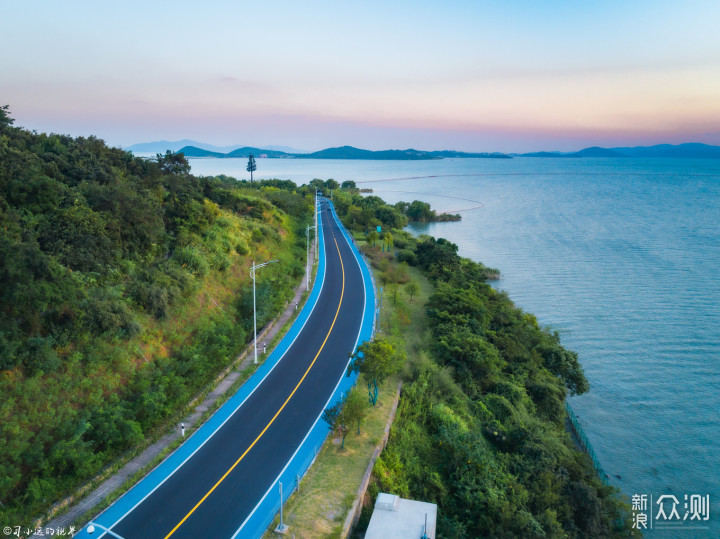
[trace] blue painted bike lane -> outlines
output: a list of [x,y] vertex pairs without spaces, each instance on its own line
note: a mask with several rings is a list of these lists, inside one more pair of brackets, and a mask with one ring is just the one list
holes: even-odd
[[304,327],[316,305],[324,284],[326,265],[325,243],[322,231],[322,222],[318,220],[320,231],[318,235],[318,267],[315,282],[306,303],[288,332],[257,370],[226,403],[221,406],[193,435],[144,478],[92,521],[98,529],[94,534],[88,534],[86,525],[74,536],[81,538],[99,538],[107,534],[102,528],[111,529],[169,478],[172,474],[196,453],[227,421],[244,403],[282,359]]
[[[283,502],[291,495],[312,463],[329,433],[328,426],[321,418],[320,414],[300,445],[263,497],[233,536],[233,538],[260,538],[280,510],[280,492],[279,483],[283,484],[282,495]],[[371,339],[374,329],[375,303],[375,292],[372,277],[365,261],[338,217],[331,203],[332,214],[352,251],[356,262],[359,266],[363,277],[365,302],[361,325],[353,351],[361,344]],[[342,399],[343,395],[353,387],[357,378],[357,374],[342,375],[324,408],[331,406]]]

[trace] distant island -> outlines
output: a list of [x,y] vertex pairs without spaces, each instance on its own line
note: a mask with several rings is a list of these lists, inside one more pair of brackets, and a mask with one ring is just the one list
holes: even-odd
[[425,160],[449,158],[479,158],[510,159],[516,157],[559,158],[584,158],[589,157],[636,158],[720,158],[720,147],[701,143],[663,144],[648,146],[606,148],[595,146],[573,152],[543,151],[525,153],[475,152],[464,152],[451,150],[437,151],[425,151],[412,149],[371,151],[348,146],[329,148],[314,152],[302,152],[286,146],[258,147],[216,146],[186,139],[174,142],[160,141],[136,144],[125,148],[126,151],[141,153],[165,153],[166,149],[174,153],[182,153],[189,158],[247,158],[251,154],[258,158],[330,159],[383,160]]
[[255,157],[278,158],[313,159],[347,159],[370,160],[424,160],[450,158],[490,158],[511,159],[509,155],[501,153],[472,153],[446,150],[442,151],[420,151],[415,149],[374,151],[356,148],[351,146],[346,146],[331,148],[309,153],[294,153],[250,147],[242,147],[226,153],[204,149],[189,145],[181,148],[178,152],[189,158],[248,158],[252,153]]
[[646,147],[642,146],[634,147],[619,147],[613,148],[591,147],[575,152],[536,152],[520,154],[513,154],[514,156],[523,157],[558,158],[603,157],[625,158],[629,157],[636,158],[640,157],[659,158],[720,158],[720,146],[715,146],[699,143],[686,143],[677,145],[663,144]]

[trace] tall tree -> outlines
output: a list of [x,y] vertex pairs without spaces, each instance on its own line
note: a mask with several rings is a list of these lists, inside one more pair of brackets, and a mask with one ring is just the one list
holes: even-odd
[[253,173],[257,168],[255,160],[253,154],[250,154],[248,164],[246,170],[251,173],[251,181],[253,181]]
[[322,415],[323,420],[327,423],[332,431],[338,432],[342,439],[341,449],[344,449],[344,442],[347,435],[350,430],[350,426],[351,422],[347,420],[344,410],[344,401],[340,401],[333,406],[325,409]]
[[355,423],[357,426],[357,434],[360,435],[360,426],[367,416],[369,410],[369,406],[368,402],[360,392],[357,387],[353,387],[346,397],[343,410],[347,421],[350,424]]
[[356,351],[351,357],[351,361],[347,372],[348,376],[353,372],[364,374],[367,381],[369,403],[376,406],[378,395],[378,387],[386,378],[400,370],[406,358],[405,353],[397,349],[387,340],[383,338],[367,342],[359,346]]
[[351,425],[357,425],[357,434],[360,434],[360,425],[367,415],[369,406],[367,402],[355,386],[348,393],[343,400],[338,402],[333,406],[325,409],[322,415],[322,419],[328,424],[331,430],[336,432],[341,436],[342,440],[341,449],[344,449],[344,442],[347,435],[351,429]]

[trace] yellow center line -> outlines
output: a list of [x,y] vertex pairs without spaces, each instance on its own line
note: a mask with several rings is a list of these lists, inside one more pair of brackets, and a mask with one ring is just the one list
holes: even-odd
[[323,342],[311,363],[295,387],[267,425],[250,445],[236,461],[188,513],[163,539],[169,539],[177,530],[213,492],[226,478],[243,459],[266,432],[276,419],[301,385],[316,361],[324,347],[332,331],[340,310],[342,304],[344,292],[345,280],[344,266],[337,241],[333,235],[333,239],[335,243],[341,265],[342,275],[342,284],[340,300],[338,306],[335,316],[328,332]]

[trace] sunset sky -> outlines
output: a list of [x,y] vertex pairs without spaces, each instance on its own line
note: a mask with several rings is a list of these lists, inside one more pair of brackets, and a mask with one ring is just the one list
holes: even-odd
[[133,1],[125,2],[4,0],[0,4],[0,105],[9,104],[16,124],[33,130],[97,136],[117,147],[155,140],[193,139],[219,145],[287,145],[307,151],[346,144],[371,149],[405,148],[491,151],[576,150],[590,145],[615,146],[689,142],[720,143],[720,3],[715,1],[671,2],[661,1],[384,1],[345,2]]

